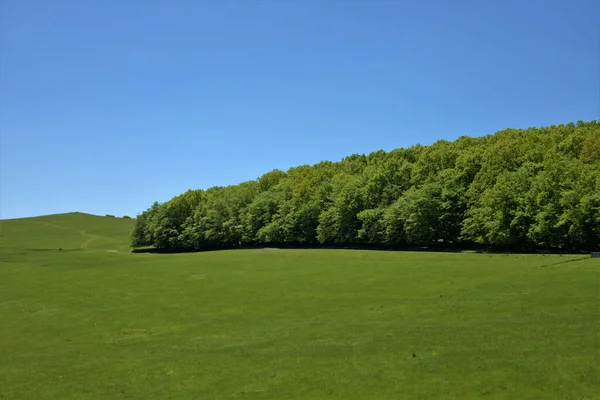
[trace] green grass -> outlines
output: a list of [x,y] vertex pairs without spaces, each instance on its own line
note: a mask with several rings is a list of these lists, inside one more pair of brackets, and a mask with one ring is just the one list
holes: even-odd
[[58,250],[60,247],[64,250],[99,249],[118,251],[128,251],[128,236],[134,225],[134,221],[130,219],[103,217],[80,213],[69,213],[31,218],[4,220],[0,221],[0,245],[3,255],[18,253],[26,253],[38,251]]
[[0,222],[0,399],[480,399],[598,399],[600,391],[600,260],[571,256],[453,254],[332,250],[238,250],[174,255],[134,254],[127,252],[127,235],[133,221],[75,214]]

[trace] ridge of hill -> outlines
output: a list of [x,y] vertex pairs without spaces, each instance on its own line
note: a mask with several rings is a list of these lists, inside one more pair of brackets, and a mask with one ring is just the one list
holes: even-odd
[[69,213],[23,218],[0,220],[0,252],[28,251],[65,250],[104,250],[125,251],[129,248],[128,241],[129,234],[134,224],[134,220],[74,212]]

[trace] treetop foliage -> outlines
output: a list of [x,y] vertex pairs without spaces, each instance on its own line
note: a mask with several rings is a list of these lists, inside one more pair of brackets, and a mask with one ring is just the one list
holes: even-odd
[[303,165],[285,171],[273,170],[254,180],[231,186],[188,191],[164,203],[155,203],[137,217],[130,241],[134,248],[154,246],[158,249],[180,251],[259,244],[364,244],[394,246],[421,245],[443,242],[486,245],[519,249],[538,247],[588,250],[600,247],[600,122],[579,122],[572,124],[524,129],[509,129],[477,138],[463,136],[452,142],[441,140],[429,146],[416,145],[387,152],[380,150],[367,155],[354,154],[338,162],[324,161],[311,166]]

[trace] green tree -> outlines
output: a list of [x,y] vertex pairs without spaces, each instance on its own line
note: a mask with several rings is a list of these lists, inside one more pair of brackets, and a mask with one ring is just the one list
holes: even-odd
[[538,246],[571,249],[597,249],[600,245],[600,123],[580,121],[563,125],[523,129],[510,129],[476,138],[462,136],[453,142],[441,140],[430,146],[417,145],[388,152],[380,150],[367,155],[355,154],[336,162],[324,161],[311,166],[303,165],[285,171],[273,170],[252,181],[230,186],[188,191],[164,203],[155,203],[137,217],[131,235],[131,244],[134,248],[151,246],[167,250],[189,250],[259,243],[323,243],[416,244],[427,245],[439,240],[520,248]]

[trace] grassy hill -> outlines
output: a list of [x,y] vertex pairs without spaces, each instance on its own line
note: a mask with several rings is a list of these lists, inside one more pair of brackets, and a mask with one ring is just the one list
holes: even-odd
[[480,399],[595,399],[600,391],[600,307],[600,260],[579,256],[457,254],[331,250],[237,250],[187,254],[133,254],[127,250],[127,237],[132,221],[74,213],[1,222],[0,273],[0,399],[308,399]]
[[5,220],[0,221],[0,246],[5,250],[26,250],[33,251],[56,250],[60,248],[64,250],[79,250],[83,249],[94,250],[113,250],[124,251],[128,249],[128,236],[134,224],[134,220],[109,217],[103,217],[81,213],[69,213],[29,218]]

